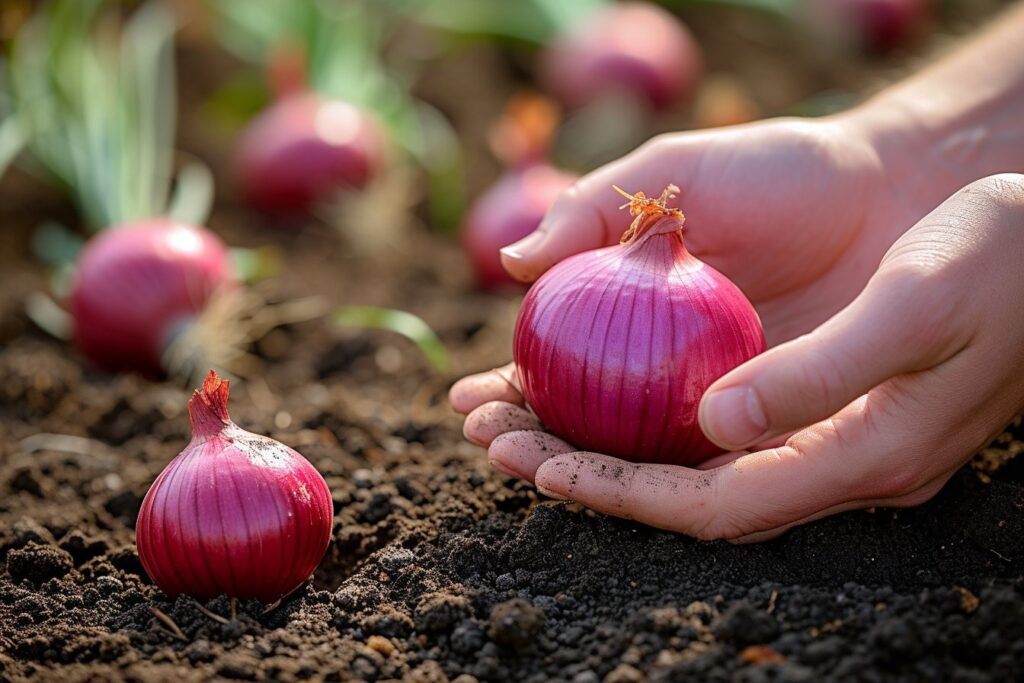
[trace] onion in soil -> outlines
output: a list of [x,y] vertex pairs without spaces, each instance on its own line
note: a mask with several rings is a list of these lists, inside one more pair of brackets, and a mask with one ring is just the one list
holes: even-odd
[[758,315],[740,290],[727,278],[689,253],[683,243],[683,213],[666,205],[676,188],[671,186],[658,198],[627,195],[634,220],[621,244],[576,255],[551,268],[526,294],[515,328],[514,354],[524,395],[546,428],[578,447],[635,461],[695,465],[722,451],[702,434],[697,419],[697,409],[703,393],[717,378],[766,349]]
[[665,108],[679,101],[688,101],[696,89],[703,68],[699,47],[688,29],[666,9],[644,2],[611,3],[577,23],[553,41],[542,57],[542,79],[550,90],[568,107],[580,107],[616,90],[633,93],[657,108]]
[[170,597],[183,593],[203,600],[222,594],[241,599],[258,599],[268,604],[292,592],[311,576],[329,545],[333,521],[333,506],[330,492],[322,476],[302,455],[275,440],[243,430],[231,421],[227,409],[229,383],[211,372],[200,390],[196,391],[188,406],[193,433],[191,442],[158,477],[144,498],[135,530],[141,563],[150,577]]
[[875,52],[884,52],[898,47],[926,28],[932,18],[933,0],[804,0],[802,9],[823,39],[843,45]]
[[216,293],[234,286],[235,278],[228,251],[219,238],[207,229],[177,222],[167,218],[152,218],[111,227],[92,238],[78,257],[69,300],[75,345],[91,362],[108,371],[131,370],[150,375],[162,375],[165,355],[175,339],[197,320]]
[[366,186],[382,165],[385,156],[383,131],[374,119],[363,109],[342,100],[328,100],[309,92],[286,97],[274,103],[251,122],[241,136],[236,161],[236,172],[242,195],[252,206],[270,213],[294,213],[309,209],[316,202],[329,200],[337,192],[345,188],[360,189]]
[[576,180],[576,176],[561,171],[545,163],[537,163],[526,167],[508,171],[475,202],[467,214],[461,233],[462,244],[474,269],[478,285],[486,289],[497,289],[523,287],[505,272],[501,262],[499,250],[525,237],[535,230],[557,197]]

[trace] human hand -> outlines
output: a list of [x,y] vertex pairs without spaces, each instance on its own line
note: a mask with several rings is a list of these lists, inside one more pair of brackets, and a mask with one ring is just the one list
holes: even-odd
[[707,390],[699,412],[702,426],[710,439],[731,451],[696,469],[662,465],[637,465],[596,453],[575,452],[571,445],[543,431],[534,416],[524,409],[512,366],[460,381],[451,390],[452,406],[468,415],[466,437],[489,448],[489,459],[500,472],[534,481],[543,494],[577,501],[597,510],[707,539],[763,540],[801,523],[849,509],[879,505],[914,506],[933,496],[956,470],[1024,406],[1024,270],[1024,175],[1001,175],[974,182],[942,204],[894,242],[857,298],[810,333],[784,343],[727,374]]

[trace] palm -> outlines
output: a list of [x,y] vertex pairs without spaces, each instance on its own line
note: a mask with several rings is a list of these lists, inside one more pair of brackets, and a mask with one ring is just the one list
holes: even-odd
[[810,331],[854,299],[875,270],[886,250],[928,207],[914,207],[886,192],[872,153],[843,134],[840,127],[827,123],[781,120],[735,129],[683,135],[667,143],[676,146],[673,156],[684,161],[678,203],[687,215],[687,242],[692,251],[735,281],[753,301],[761,316],[771,346]]

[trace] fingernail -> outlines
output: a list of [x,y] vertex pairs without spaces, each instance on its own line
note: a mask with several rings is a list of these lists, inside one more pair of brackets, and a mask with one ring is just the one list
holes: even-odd
[[769,426],[767,418],[758,396],[752,387],[731,387],[708,394],[704,399],[699,415],[700,424],[707,437],[720,445],[738,449],[750,444],[766,434]]
[[538,484],[536,487],[538,492],[543,495],[549,498],[556,500],[569,500],[568,497],[553,491],[542,486]]
[[500,249],[500,253],[507,258],[514,260],[521,260],[536,250],[544,239],[544,234],[539,231],[535,231],[526,237],[512,244]]
[[518,473],[513,469],[504,463],[497,457],[489,457],[489,463],[494,469],[508,477],[517,478],[522,479],[522,475]]

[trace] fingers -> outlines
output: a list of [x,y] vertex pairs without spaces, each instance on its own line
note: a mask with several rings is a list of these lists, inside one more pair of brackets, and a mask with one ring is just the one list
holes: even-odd
[[459,413],[466,414],[485,403],[492,401],[500,401],[520,406],[524,405],[524,400],[519,390],[518,377],[514,362],[503,367],[466,377],[455,383],[449,391],[449,400],[453,408]]
[[762,354],[722,377],[707,390],[699,408],[699,421],[707,437],[725,449],[737,450],[822,420],[885,381],[900,374],[926,369],[952,356],[959,349],[947,319],[954,311],[916,282],[916,275],[880,270],[856,300],[816,330]]
[[624,200],[612,188],[613,183],[630,192],[643,191],[648,194],[659,194],[670,182],[685,188],[688,182],[682,162],[669,156],[669,145],[656,139],[623,158],[610,163],[580,179],[561,195],[535,232],[523,239],[501,250],[502,264],[512,277],[523,282],[532,282],[553,265],[576,253],[616,243],[631,222],[629,215],[619,209]]
[[[599,454],[577,452],[556,456],[542,463],[534,476],[538,489],[556,498],[570,499],[602,512],[706,539],[731,539],[780,530],[832,512],[904,496],[954,468],[965,456],[957,451],[952,459],[936,449],[938,435],[928,429],[931,416],[916,415],[916,411],[934,413],[935,405],[916,404],[902,392],[882,391],[860,398],[832,418],[800,432],[781,447],[743,455],[715,469],[704,471],[661,465],[637,465]],[[931,386],[932,393],[941,387]]]
[[547,460],[555,456],[574,451],[573,447],[562,439],[542,431],[512,431],[500,435],[493,439],[488,450],[488,458],[491,465],[506,475],[526,480],[532,483],[537,469]]
[[470,441],[485,448],[489,447],[493,440],[500,435],[508,432],[528,430],[540,430],[541,426],[537,418],[525,409],[509,403],[498,401],[483,404],[468,414],[463,429],[464,435]]

